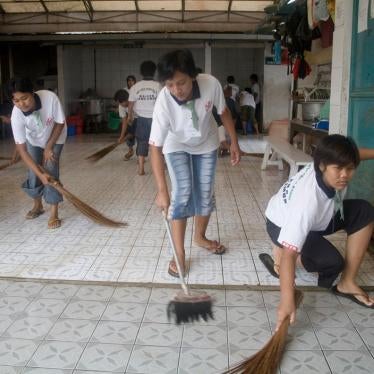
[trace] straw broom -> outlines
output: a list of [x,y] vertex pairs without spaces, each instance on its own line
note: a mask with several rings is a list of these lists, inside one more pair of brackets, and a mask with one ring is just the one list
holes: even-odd
[[[49,176],[48,181],[49,179],[49,185],[53,187],[80,211],[80,212],[93,221],[98,224],[111,227],[123,227],[127,226],[127,222],[118,222],[106,217],[95,209],[90,206],[71,193],[63,187],[60,181],[54,179],[53,177]],[[39,166],[41,171],[46,174],[46,172],[43,168]]]
[[[233,367],[223,373],[224,374],[274,374],[278,369],[286,342],[288,328],[290,323],[287,317],[282,323],[279,328],[263,348],[258,352],[249,358],[237,364]],[[298,307],[302,301],[303,295],[301,291],[296,289],[295,292],[295,298],[296,306]]]
[[103,158],[104,157],[109,153],[113,151],[120,143],[117,142],[105,147],[97,152],[85,158],[88,160],[92,162],[96,162]]
[[0,170],[3,170],[8,167],[15,164],[21,160],[19,159],[14,160],[16,161],[10,161],[2,165],[0,165]]

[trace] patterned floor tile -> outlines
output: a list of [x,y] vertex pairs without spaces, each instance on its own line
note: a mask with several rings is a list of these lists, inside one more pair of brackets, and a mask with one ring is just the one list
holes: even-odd
[[136,346],[135,346],[130,358],[129,363],[127,368],[127,372],[135,373],[150,374],[156,373],[159,374],[177,374],[178,361],[179,357],[179,348],[173,347]]
[[75,295],[79,288],[79,286],[68,284],[48,284],[41,290],[38,296],[41,298],[60,299],[67,299],[72,297]]
[[374,327],[374,310],[362,307],[355,307],[355,308],[349,311],[347,311],[349,317],[355,325],[361,328],[362,327]]
[[189,325],[185,327],[182,342],[182,346],[185,347],[203,348],[226,349],[227,347],[227,329],[219,326],[199,326]]
[[146,304],[140,303],[128,303],[110,302],[107,307],[102,317],[103,320],[120,321],[137,322],[141,322],[143,318],[146,307]]
[[228,358],[228,354],[226,349],[221,349],[219,350],[213,349],[187,348],[183,348],[180,355],[179,366],[178,374],[188,374],[192,373],[197,374],[215,374],[223,371],[227,369]]
[[319,374],[330,374],[331,372],[329,367],[322,352],[314,351],[300,351],[296,350],[294,351],[286,351],[282,358],[281,365],[281,374],[312,374],[314,373]]
[[4,338],[0,338],[0,365],[23,366],[27,363],[37,348],[39,343],[38,341],[26,340],[22,339]]
[[24,297],[29,297],[36,296],[44,286],[40,283],[34,282],[16,282],[11,285],[5,289],[4,294],[9,296]]
[[24,372],[23,370],[22,373],[23,374],[71,374],[74,372],[71,370],[65,370],[55,369],[47,368],[49,369],[43,368],[25,368]]
[[124,287],[117,287],[114,292],[111,298],[111,301],[118,302],[128,302],[143,303],[147,303],[149,299],[151,292],[151,288],[139,287],[131,287],[128,286]]
[[136,344],[139,345],[169,346],[173,346],[177,347],[181,345],[183,327],[172,324],[154,323],[143,323],[140,328],[139,332],[136,339]]
[[315,308],[311,309],[308,309],[307,312],[310,320],[315,327],[353,327],[352,323],[345,311],[339,310],[335,308]]
[[131,346],[112,344],[89,343],[85,349],[77,365],[77,369],[86,370],[94,370],[104,372],[123,373],[127,365],[131,351]]
[[83,351],[84,347],[84,343],[50,341],[52,342],[45,342],[40,345],[33,356],[28,365],[30,367],[55,368],[58,369],[74,369]]
[[103,313],[106,307],[106,303],[99,301],[70,301],[61,316],[61,318],[89,319],[95,320],[99,320]]
[[268,327],[269,323],[265,307],[261,308],[251,307],[242,306],[236,307],[237,306],[227,307],[228,323],[229,327],[248,326],[257,326]]
[[53,325],[54,320],[48,318],[32,317],[25,317],[15,320],[12,324],[3,335],[3,337],[7,338],[30,339],[35,340],[39,340],[43,339]]
[[26,307],[25,312],[30,316],[34,316],[43,317],[56,318],[60,316],[66,306],[66,301],[57,299],[46,299],[42,298],[40,299],[36,298]]
[[75,319],[59,319],[54,325],[45,338],[45,340],[56,340],[60,341],[81,342],[88,342],[96,326],[96,321],[89,320]]
[[256,307],[260,307],[264,306],[264,303],[261,291],[233,290],[226,290],[226,302],[227,306],[239,306]]
[[0,314],[3,315],[13,315],[20,312],[24,311],[29,304],[30,304],[31,300],[30,298],[22,297],[14,297],[6,296],[0,298]]
[[0,335],[2,335],[14,321],[17,318],[13,315],[0,315]]
[[374,361],[372,356],[368,352],[364,351],[327,351],[325,353],[327,361],[331,369],[333,374],[370,374],[374,372]]
[[310,351],[311,350],[321,350],[321,348],[313,330],[304,327],[302,328],[291,327],[288,332],[286,350],[296,350],[301,351],[306,350]]
[[134,344],[137,335],[140,327],[140,323],[130,322],[106,321],[99,321],[91,338],[91,341],[94,342],[114,344]]
[[361,338],[357,332],[353,329],[343,328],[319,328],[314,330],[323,350],[333,350],[337,351],[350,350],[365,350],[366,348]]
[[105,286],[89,285],[84,285],[79,288],[78,292],[74,295],[74,299],[77,300],[87,300],[102,301],[106,301],[110,299],[114,292],[114,287]]
[[270,328],[254,327],[241,327],[228,328],[228,340],[230,351],[242,349],[247,349],[251,350],[256,349],[261,349],[271,336],[270,332]]
[[357,330],[359,334],[371,352],[372,351],[374,350],[374,328],[362,327],[360,328],[357,329]]

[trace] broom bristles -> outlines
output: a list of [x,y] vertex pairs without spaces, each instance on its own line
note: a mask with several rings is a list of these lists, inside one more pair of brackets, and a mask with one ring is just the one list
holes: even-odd
[[86,156],[86,160],[93,161],[91,162],[96,162],[103,158],[104,157],[109,153],[115,149],[119,144],[118,142],[117,142],[105,147],[97,152],[87,157]]
[[[226,371],[222,374],[274,374],[278,369],[286,343],[287,335],[289,324],[289,318],[286,318],[281,324],[279,328],[263,348],[258,352],[249,358],[242,361]],[[295,297],[296,307],[300,304],[303,296],[301,291],[295,289]]]
[[93,221],[101,225],[112,227],[124,227],[128,224],[124,222],[118,222],[111,219],[105,216],[78,198],[63,187],[59,182],[55,181],[51,181],[50,185],[56,189],[59,192],[80,211],[80,212]]

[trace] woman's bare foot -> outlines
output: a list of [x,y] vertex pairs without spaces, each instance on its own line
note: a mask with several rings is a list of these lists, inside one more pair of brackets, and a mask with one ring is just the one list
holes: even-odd
[[226,252],[226,247],[217,241],[215,240],[210,240],[205,237],[201,237],[203,238],[196,238],[194,239],[194,243],[198,246],[206,249],[210,252],[214,254],[218,254],[220,255]]

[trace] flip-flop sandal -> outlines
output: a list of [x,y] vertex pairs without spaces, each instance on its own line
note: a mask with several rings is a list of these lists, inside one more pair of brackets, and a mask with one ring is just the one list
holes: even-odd
[[31,210],[28,212],[27,213],[25,217],[27,219],[34,219],[38,217],[44,213],[45,212],[42,208],[42,210],[39,210],[35,211]]
[[53,219],[52,219],[48,221],[48,229],[56,229],[60,227],[61,227],[61,219],[57,218]]
[[[169,262],[168,273],[168,274],[172,276],[172,277],[179,278],[179,273],[173,269],[173,267],[176,268],[176,264],[174,260],[172,260]],[[185,274],[182,275],[185,276]]]
[[369,299],[369,296],[365,293],[345,293],[338,290],[336,285],[331,288],[332,293],[338,296],[346,298],[359,305],[370,309],[374,309],[374,304],[370,305],[368,305],[356,298],[358,297],[355,296],[361,296],[366,298]]
[[261,253],[260,255],[259,253],[259,258],[271,275],[276,278],[279,279],[279,275],[274,269],[275,264],[273,259],[269,254],[265,253]]
[[210,253],[218,255],[223,255],[226,251],[227,248],[223,245],[221,244],[217,241],[216,240],[212,240],[211,243],[211,245],[207,246],[203,246],[196,243],[195,244],[200,247],[207,249]]

